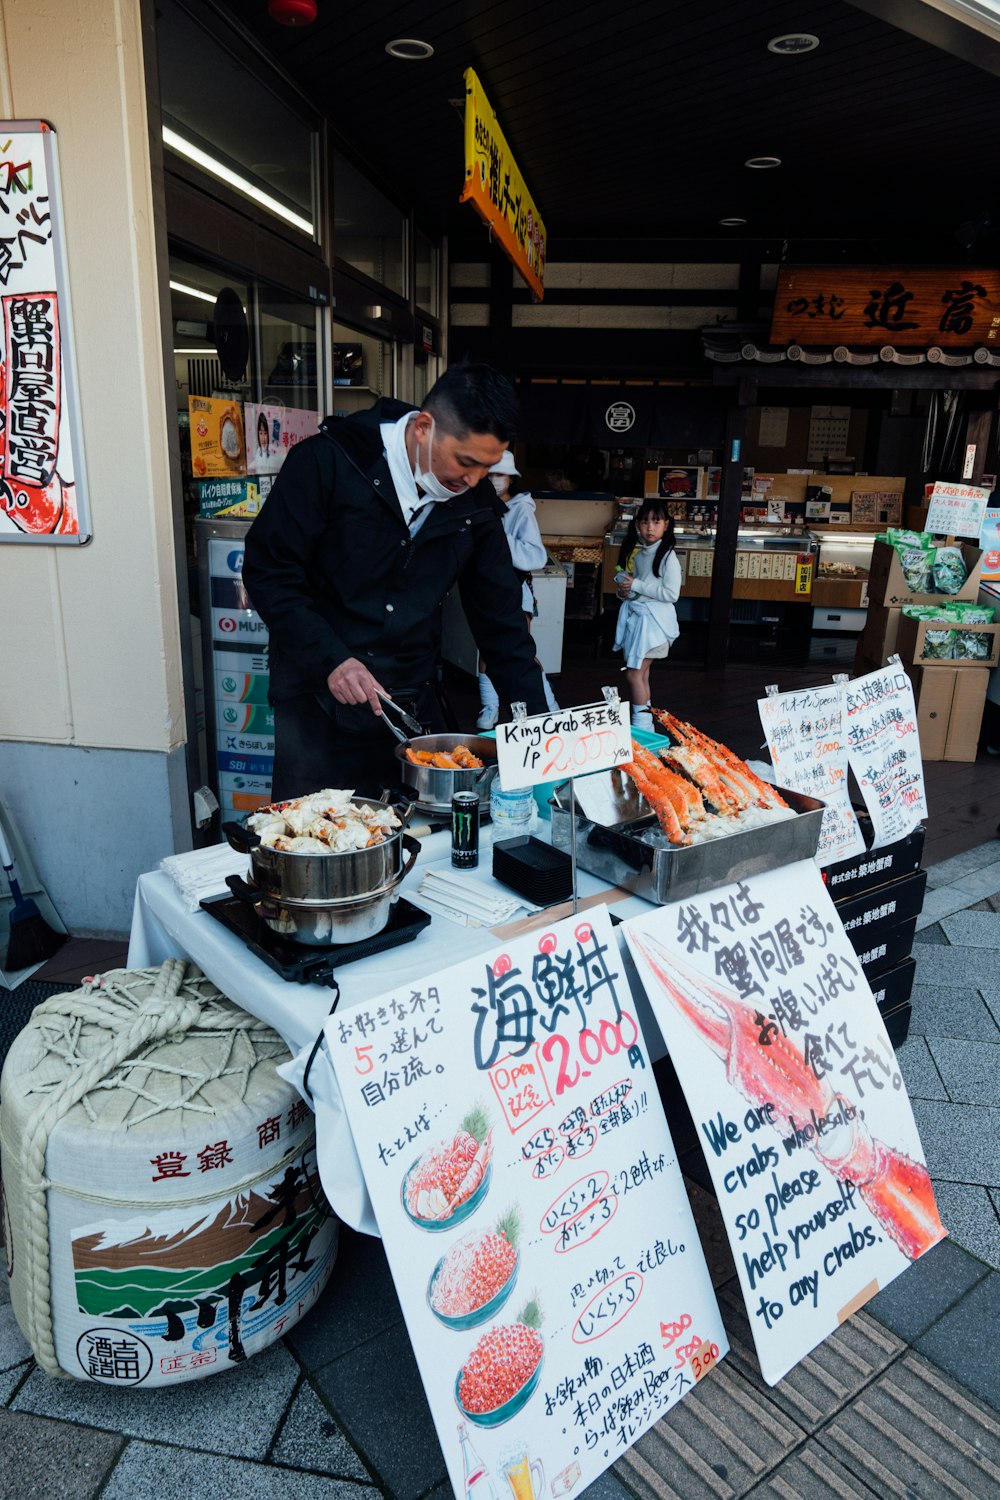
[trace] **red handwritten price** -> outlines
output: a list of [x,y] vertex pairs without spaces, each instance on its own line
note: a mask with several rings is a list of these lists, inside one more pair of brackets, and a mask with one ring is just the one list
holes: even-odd
[[580,736],[568,742],[562,735],[555,734],[548,737],[542,747],[542,779],[547,780],[607,768],[615,763],[630,760],[632,751],[619,745],[620,737],[611,730],[605,729]]
[[663,1349],[670,1349],[676,1341],[691,1325],[692,1320],[690,1314],[684,1313],[679,1320],[664,1322],[660,1321],[660,1331]]
[[[629,1012],[623,1012],[617,1024],[605,1019],[600,1020],[597,1032],[590,1028],[584,1028],[577,1036],[577,1050],[587,1067],[583,1068],[572,1056],[570,1040],[561,1033],[553,1031],[542,1046],[541,1055],[546,1062],[556,1061],[558,1066],[555,1092],[557,1096],[576,1086],[582,1077],[589,1077],[589,1070],[596,1066],[605,1056],[613,1056],[623,1049],[630,1049],[639,1038],[639,1027]],[[631,1032],[631,1040],[626,1039],[626,1032]]]
[[696,1384],[711,1369],[715,1366],[719,1358],[719,1348],[714,1342],[702,1341],[701,1345],[691,1356],[689,1363],[692,1374]]

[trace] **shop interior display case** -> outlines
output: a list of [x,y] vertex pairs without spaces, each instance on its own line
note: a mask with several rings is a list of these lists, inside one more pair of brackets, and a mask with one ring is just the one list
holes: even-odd
[[819,557],[812,590],[813,630],[861,630],[864,626],[868,601],[868,580],[874,544],[874,533],[830,533],[819,536]]

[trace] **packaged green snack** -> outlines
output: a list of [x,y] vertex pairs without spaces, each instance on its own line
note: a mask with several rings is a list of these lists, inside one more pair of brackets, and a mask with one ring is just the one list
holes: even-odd
[[956,632],[951,629],[938,629],[930,628],[925,631],[923,648],[920,659],[937,661],[953,659]]
[[887,539],[897,550],[901,547],[933,547],[934,543],[930,534],[901,528],[888,528],[886,534]]
[[992,606],[963,602],[956,602],[946,607],[949,613],[954,615],[962,623],[970,625],[977,624],[991,624],[995,622],[996,616],[995,610]]
[[911,592],[924,594],[934,592],[933,570],[934,548],[928,549],[921,546],[902,546],[896,548],[907,587]]
[[934,587],[941,593],[950,594],[958,593],[966,581],[968,574],[961,548],[957,546],[940,546],[936,550],[933,566]]
[[956,631],[955,636],[953,659],[985,661],[991,656],[993,640],[991,635],[987,633]]

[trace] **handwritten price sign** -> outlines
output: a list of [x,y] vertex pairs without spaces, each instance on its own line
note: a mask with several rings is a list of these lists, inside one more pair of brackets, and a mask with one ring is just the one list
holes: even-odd
[[630,761],[633,755],[628,703],[593,704],[524,719],[517,722],[498,725],[496,732],[500,782],[504,788],[517,788],[564,780],[569,777],[609,769]]

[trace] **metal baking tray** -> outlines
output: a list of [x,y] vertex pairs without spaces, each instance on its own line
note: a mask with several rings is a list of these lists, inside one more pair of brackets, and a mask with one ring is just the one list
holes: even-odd
[[[580,868],[656,903],[673,902],[816,855],[824,802],[779,786],[775,788],[798,816],[686,847],[656,847],[635,836],[644,830],[659,827],[652,813],[606,827],[577,810],[577,862]],[[569,851],[571,840],[568,786],[563,785],[550,803],[553,846]],[[577,792],[582,780],[597,781],[596,776],[578,780]]]

